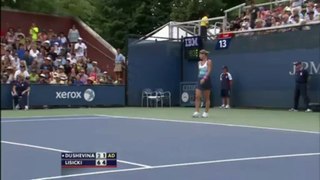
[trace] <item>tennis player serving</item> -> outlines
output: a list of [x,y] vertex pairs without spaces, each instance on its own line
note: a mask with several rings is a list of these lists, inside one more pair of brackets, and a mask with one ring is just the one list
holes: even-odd
[[211,88],[212,88],[210,75],[212,71],[212,62],[208,57],[209,52],[204,49],[200,51],[200,55],[199,56],[200,60],[198,63],[198,77],[197,86],[195,92],[195,97],[196,95],[195,102],[195,111],[193,115],[193,117],[200,117],[200,111],[199,113],[200,103],[201,96],[204,95],[205,103],[205,110],[201,116],[202,117],[207,118],[210,106],[210,98]]

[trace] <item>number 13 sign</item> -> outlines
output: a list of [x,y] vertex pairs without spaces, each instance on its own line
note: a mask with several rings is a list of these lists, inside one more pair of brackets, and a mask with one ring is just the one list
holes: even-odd
[[231,41],[231,38],[227,38],[225,39],[218,39],[216,46],[216,48],[214,49],[219,50],[224,49],[228,49],[229,46]]
[[223,33],[218,35],[218,40],[216,46],[215,50],[216,48],[216,50],[227,49],[229,48],[231,40],[234,36],[234,34],[232,33]]

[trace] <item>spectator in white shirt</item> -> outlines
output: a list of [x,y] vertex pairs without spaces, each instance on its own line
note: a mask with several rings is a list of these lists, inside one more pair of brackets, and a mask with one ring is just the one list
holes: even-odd
[[16,71],[14,75],[14,79],[16,80],[18,75],[21,74],[25,75],[23,76],[25,77],[29,77],[29,74],[27,70],[26,71],[26,66],[23,64],[21,64],[20,67],[20,69],[16,70]]
[[315,21],[314,11],[310,11],[306,13],[305,21],[306,20],[308,22]]
[[31,48],[29,52],[29,53],[32,58],[36,58],[40,52],[36,47],[36,45],[34,44],[32,44]]
[[297,14],[293,16],[289,19],[289,23],[292,24],[300,24],[303,20],[303,18],[302,20],[298,14]]
[[80,37],[79,36],[78,41],[75,45],[74,49],[75,51],[76,59],[80,59],[87,56],[87,47],[85,43],[81,41],[84,40]]
[[316,21],[320,21],[320,4],[316,4],[314,10],[314,18]]

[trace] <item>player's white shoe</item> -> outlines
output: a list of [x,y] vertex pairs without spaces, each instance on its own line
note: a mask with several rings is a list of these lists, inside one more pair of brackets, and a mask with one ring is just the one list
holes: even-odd
[[230,106],[228,105],[225,106],[226,109],[230,109]]
[[299,110],[292,108],[290,109],[289,110],[289,111],[296,112]]
[[192,117],[196,118],[200,117],[200,113],[198,112],[194,112],[192,116]]
[[223,104],[218,108],[225,108],[225,105]]
[[203,112],[202,116],[200,117],[207,118],[208,117],[208,113],[207,112]]
[[312,110],[308,108],[305,112],[312,112]]

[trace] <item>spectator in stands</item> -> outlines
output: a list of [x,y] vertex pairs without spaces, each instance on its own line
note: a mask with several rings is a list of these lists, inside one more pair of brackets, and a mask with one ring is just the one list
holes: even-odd
[[46,57],[44,62],[40,67],[41,73],[42,73],[46,75],[48,74],[48,73],[53,71],[52,60],[50,57]]
[[282,14],[281,25],[286,25],[290,24],[289,17],[289,15],[288,14],[284,14],[283,16]]
[[76,57],[77,61],[78,60],[84,57],[87,57],[87,47],[85,43],[84,43],[82,38],[80,37],[79,36],[78,41],[76,44],[75,42],[74,49]]
[[32,24],[29,30],[29,33],[32,38],[32,41],[35,42],[39,39],[38,38],[39,28],[35,25],[37,24],[33,23]]
[[39,84],[49,84],[49,80],[46,74],[41,73],[40,75]]
[[121,51],[119,47],[117,50],[117,54],[115,60],[115,66],[114,71],[116,75],[115,82],[116,83],[120,83],[122,79],[121,80],[121,75],[123,70],[122,70],[123,68],[122,67],[125,63],[125,59],[124,55],[121,54]]
[[79,73],[75,78],[74,80],[73,78],[72,85],[80,86],[78,85],[84,85],[83,81],[81,81],[81,76]]
[[36,58],[40,52],[37,48],[37,47],[35,43],[34,42],[31,46],[31,48],[29,52],[29,53],[32,58]]
[[30,51],[31,50],[32,42],[28,36],[25,40],[25,49],[26,51]]
[[232,78],[231,74],[230,74],[227,66],[223,66],[222,70],[224,71],[220,74],[221,90],[222,105],[219,107],[229,109],[230,107],[230,98],[232,82]]
[[78,75],[80,76],[80,82],[81,80],[83,84],[87,84],[88,75],[86,73],[85,75],[85,70],[83,69],[81,69]]
[[71,53],[70,62],[70,64],[76,64],[77,63],[77,59],[76,58],[75,53]]
[[95,77],[89,77],[87,80],[87,84],[85,85],[92,85],[96,84],[96,82],[94,78]]
[[107,71],[102,72],[104,73],[99,77],[99,82],[102,84],[109,84],[113,82],[113,81],[110,75],[109,76]]
[[306,12],[305,16],[306,16],[308,12],[316,10],[313,8],[315,8],[314,4],[315,3],[311,1],[307,3],[306,6]]
[[260,10],[259,8],[255,6],[255,0],[251,0],[250,16],[250,26],[253,30],[254,27],[255,29],[256,21],[260,16]]
[[256,29],[263,28],[264,26],[264,21],[261,19],[256,19],[255,28]]
[[52,34],[52,38],[50,40],[50,45],[52,46],[56,46],[54,45],[59,46],[60,46],[61,42],[56,34]]
[[[9,58],[10,57],[5,56],[0,59],[2,59],[1,62],[1,72],[4,72],[5,71],[7,67],[11,66],[11,62]],[[16,68],[14,67],[13,67],[14,69]]]
[[6,36],[6,43],[12,47],[15,43],[15,33],[13,28],[9,28],[7,33]]
[[11,64],[15,69],[19,69],[20,67],[21,60],[19,58],[17,53],[14,53],[14,55],[12,59],[11,60]]
[[304,2],[304,0],[291,0],[291,9],[294,10],[299,10],[297,11],[301,12],[302,6]]
[[200,36],[201,36],[203,40],[207,40],[207,31],[209,24],[208,17],[208,13],[205,12],[204,15],[201,20],[200,25]]
[[64,65],[64,71],[66,75],[69,75],[71,72],[71,68],[72,70],[70,63],[70,59],[67,59],[65,64]]
[[20,67],[20,69],[16,70],[15,74],[14,75],[14,79],[17,79],[18,75],[22,74],[24,78],[27,77],[29,77],[29,72],[27,70],[26,63],[21,62]]
[[[32,61],[32,63],[29,67],[29,69],[32,69],[30,70],[35,69],[37,70],[37,74],[38,73],[40,66],[37,60],[33,60],[35,61]],[[41,64],[42,64],[42,63],[41,62]]]
[[314,18],[316,21],[320,21],[320,1],[319,3],[315,5],[314,12]]
[[301,17],[297,14],[293,15],[295,16],[292,16],[290,20],[289,19],[290,24],[300,24],[302,21],[303,20],[299,18]]
[[40,79],[40,78],[37,72],[37,69],[33,68],[32,67],[29,78],[29,82],[32,84],[38,83]]
[[[91,76],[95,82],[96,81],[99,73],[97,71],[97,67],[94,67],[92,71],[89,73],[88,73],[90,78]],[[95,61],[94,60],[94,62],[95,62]]]
[[311,11],[307,12],[307,14],[305,18],[305,19],[307,22],[316,21],[315,17],[314,19],[315,15],[314,17],[314,11]]
[[25,38],[24,34],[20,33],[20,35],[19,33],[15,39],[16,40],[15,47],[17,50],[19,48],[21,44],[24,45],[25,45],[26,41],[25,43]]
[[63,47],[67,47],[67,42],[68,44],[67,39],[63,32],[61,32],[60,31],[59,36],[58,38],[61,43],[60,45]]
[[75,81],[77,74],[76,68],[71,68],[71,71],[69,75],[69,79],[72,80],[72,83],[74,79]]
[[[241,24],[241,28],[238,30],[242,31],[246,31],[251,30],[250,24],[249,21],[249,16],[248,18],[247,16],[243,18],[243,22]],[[249,35],[249,33],[244,33],[246,34],[242,34],[245,35]]]
[[54,29],[49,29],[47,34],[48,36],[48,40],[51,40],[54,34],[55,34],[53,30]]
[[50,84],[60,84],[60,78],[57,72],[53,72],[51,73],[52,77],[50,81]]
[[19,50],[18,48],[17,52],[19,59],[23,59],[23,58],[25,54],[25,49],[23,44],[19,44]]
[[98,66],[98,62],[97,61],[93,61],[92,63],[93,67],[93,71],[97,74],[100,74],[101,72],[100,68]]
[[74,47],[74,44],[77,43],[78,39],[80,36],[78,29],[77,30],[75,25],[74,24],[70,30],[69,28],[68,37],[69,41],[71,44],[71,48],[73,51]]
[[5,52],[5,54],[1,57],[1,61],[5,61],[3,60],[8,59],[10,63],[13,61],[13,56],[11,54],[11,50],[7,49]]
[[66,76],[61,76],[60,79],[60,84],[62,84],[67,85],[68,83],[68,77]]
[[46,31],[44,30],[43,30],[39,33],[38,34],[38,40],[40,40],[42,42],[46,41],[47,39],[48,41],[48,35]]
[[46,54],[51,57],[52,61],[55,61],[58,55],[55,51],[55,48],[56,47],[52,46],[50,47],[50,51]]
[[64,67],[65,66],[61,65],[58,67],[58,71],[57,72],[59,77],[66,77],[66,75],[64,69]]
[[87,65],[86,71],[89,75],[93,70],[93,60],[91,59],[87,59],[87,61],[86,65]]
[[30,55],[29,51],[25,51],[25,53],[22,60],[26,61],[27,66],[30,66],[31,65],[33,61],[33,57]]
[[12,93],[14,100],[14,105],[16,109],[20,109],[25,108],[23,109],[28,110],[27,100],[28,94],[30,90],[30,87],[28,82],[26,81],[24,76],[22,75],[24,74],[18,74],[17,76],[17,80],[14,84],[12,89]]
[[7,74],[6,84],[10,84],[14,82],[14,74],[15,72],[13,67],[12,66],[8,66],[6,69],[6,76]]
[[46,51],[44,52],[49,53],[51,49],[50,42],[51,41],[47,40],[42,43],[42,48]]

